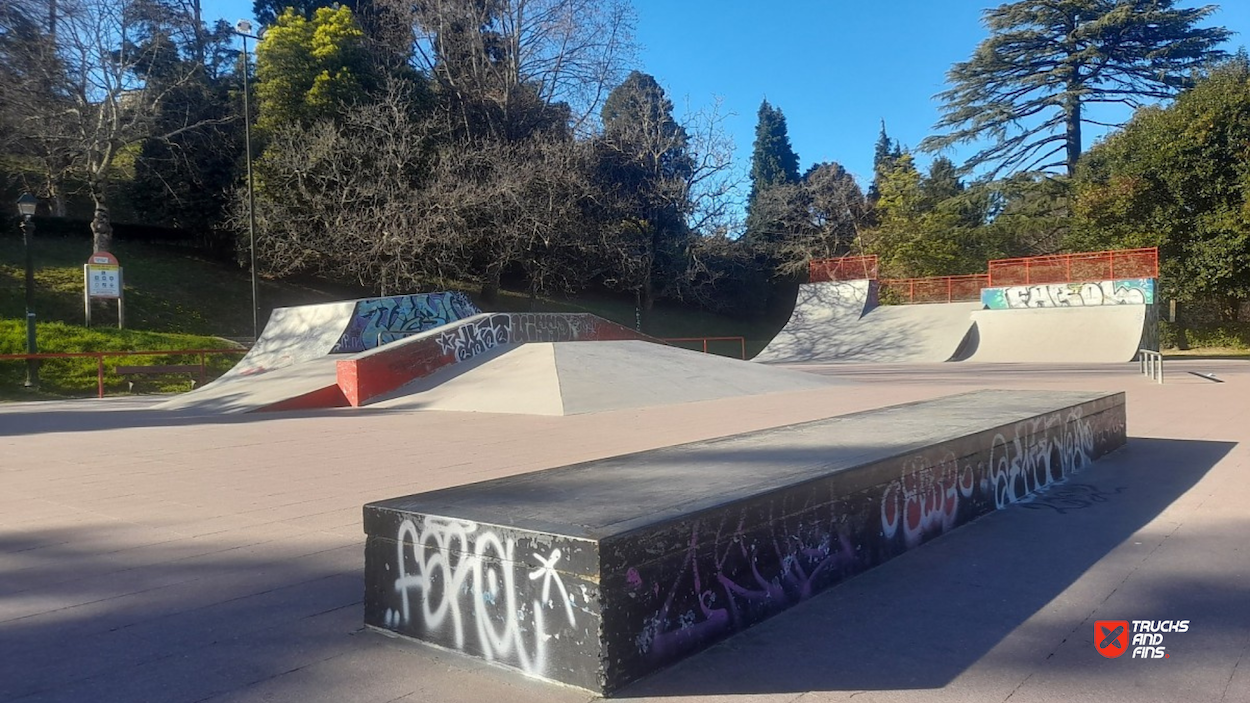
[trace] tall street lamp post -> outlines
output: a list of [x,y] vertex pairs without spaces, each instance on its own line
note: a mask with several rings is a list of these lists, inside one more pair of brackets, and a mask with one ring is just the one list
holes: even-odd
[[248,206],[249,240],[252,296],[253,340],[259,337],[259,324],[258,320],[259,310],[257,276],[255,234],[255,215],[251,137],[250,132],[250,98],[249,75],[250,59],[248,51],[248,38],[259,40],[258,36],[252,34],[252,24],[246,20],[239,20],[236,26],[236,33],[242,38],[243,50],[243,81],[245,140]]
[[[26,338],[27,355],[37,354],[36,325],[36,314],[34,310],[34,281],[32,247],[32,240],[35,227],[32,219],[37,209],[38,199],[29,193],[23,193],[16,202],[20,216],[25,252],[25,278]],[[38,372],[38,359],[28,358],[25,387],[30,388],[37,387],[39,383]]]

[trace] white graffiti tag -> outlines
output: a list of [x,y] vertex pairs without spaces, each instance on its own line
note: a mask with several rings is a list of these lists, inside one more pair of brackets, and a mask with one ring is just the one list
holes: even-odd
[[1080,283],[1066,283],[1008,287],[1000,289],[1002,293],[1003,307],[1019,308],[1081,307],[1132,304],[1141,305],[1154,303],[1154,281],[1150,279],[1126,279],[1122,280]]
[[438,335],[437,341],[443,354],[455,355],[456,361],[464,361],[499,345],[506,344],[511,340],[511,318],[507,315],[494,315],[487,319],[462,324]]
[[957,518],[960,501],[971,496],[975,485],[972,466],[968,465],[961,468],[954,453],[948,451],[941,461],[935,464],[922,455],[905,462],[902,477],[891,482],[886,488],[881,503],[881,518],[883,534],[889,540],[902,528],[904,543],[910,548],[919,544],[926,535],[940,534],[954,527]]
[[[501,539],[496,533],[469,521],[427,517],[421,530],[408,518],[399,527],[397,538],[398,575],[393,585],[401,600],[399,610],[386,613],[386,626],[397,629],[414,621],[411,599],[419,601],[419,623],[425,630],[446,632],[453,638],[456,649],[465,649],[467,637],[475,636],[475,646],[470,648],[489,660],[500,660],[537,675],[545,672],[548,634],[545,627],[545,610],[557,607],[551,599],[552,584],[558,592],[570,627],[576,624],[574,610],[566,589],[555,567],[562,554],[557,548],[547,556],[531,555],[540,565],[528,574],[529,581],[543,579],[541,597],[526,604],[516,585],[515,539]],[[410,574],[407,564],[415,566]]]
[[1000,433],[993,438],[986,475],[982,480],[982,490],[992,490],[997,508],[1019,501],[1034,492],[1060,480],[1091,462],[1095,447],[1094,433],[1090,421],[1082,416],[1081,409],[1072,409],[1065,420],[1060,412],[1016,424],[1011,439]]

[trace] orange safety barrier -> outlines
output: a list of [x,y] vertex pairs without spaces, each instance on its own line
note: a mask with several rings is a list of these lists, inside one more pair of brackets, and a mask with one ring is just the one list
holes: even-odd
[[676,342],[702,342],[703,347],[701,352],[708,353],[708,341],[736,341],[740,343],[741,354],[740,358],[746,360],[745,347],[745,338],[740,336],[730,336],[728,337],[697,337],[675,338],[661,338],[661,340],[667,343]]
[[192,349],[190,350],[129,351],[75,352],[23,354],[0,354],[0,361],[15,360],[94,357],[97,361],[98,398],[104,398],[104,357],[199,355],[200,384],[206,383],[207,377],[206,356],[210,354],[233,354],[242,355],[247,353],[248,349]]
[[851,256],[827,259],[816,259],[809,262],[809,283],[836,281],[861,280],[863,279],[874,280],[878,278],[878,258],[875,254],[865,256]]
[[879,291],[888,291],[905,300],[906,304],[923,303],[936,303],[980,300],[981,289],[987,285],[989,278],[986,274],[963,275],[902,279],[882,279],[879,284]]
[[989,261],[988,268],[990,286],[1005,286],[1096,281],[1135,278],[1158,278],[1158,248],[1146,248],[1083,253],[1060,254]]

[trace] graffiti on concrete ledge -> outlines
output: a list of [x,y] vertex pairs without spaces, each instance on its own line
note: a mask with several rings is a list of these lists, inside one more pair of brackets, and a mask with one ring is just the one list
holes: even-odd
[[426,517],[420,529],[412,519],[405,519],[399,526],[396,542],[394,591],[398,594],[398,607],[386,611],[382,618],[387,628],[402,631],[412,626],[423,631],[442,631],[456,649],[479,651],[484,658],[513,665],[537,676],[547,671],[547,643],[565,623],[571,627],[577,624],[573,601],[557,568],[563,552],[557,547],[547,553],[519,554],[516,541],[471,521]]
[[480,312],[464,294],[459,292],[440,292],[435,293],[368,299],[357,302],[352,319],[330,353],[356,353],[471,316]]
[[561,342],[610,338],[621,338],[621,334],[613,332],[620,326],[605,321],[601,322],[589,315],[568,314],[520,313],[500,313],[491,315],[487,318],[458,325],[438,335],[437,342],[443,354],[454,356],[456,361],[464,361],[499,345],[510,343],[543,342]]
[[1123,279],[1097,282],[1045,284],[982,289],[982,305],[989,309],[1013,309],[1067,307],[1080,307],[1129,304],[1150,305],[1155,302],[1155,279]]
[[655,553],[682,553],[680,564],[672,557],[629,565],[622,586],[629,594],[628,625],[639,657],[657,664],[674,660],[786,608],[854,574],[862,572],[984,514],[1024,500],[1036,492],[1061,481],[1094,460],[1122,429],[1122,419],[1110,412],[1084,418],[1080,409],[1069,409],[1018,423],[1003,431],[937,446],[897,461],[895,479],[846,495],[832,486],[808,487],[768,497],[766,504],[742,508],[740,514],[690,520],[683,537],[673,536],[668,546],[652,544]]

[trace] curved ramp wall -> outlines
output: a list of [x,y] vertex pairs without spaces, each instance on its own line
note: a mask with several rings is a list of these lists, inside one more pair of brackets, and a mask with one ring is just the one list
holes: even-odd
[[975,344],[965,360],[975,362],[1006,363],[1018,362],[1065,363],[1117,363],[1132,361],[1141,345],[1150,305],[1101,305],[1088,307],[1044,308],[978,311],[973,313]]
[[795,308],[786,326],[754,360],[772,363],[941,363],[951,359],[965,339],[971,326],[970,314],[981,307],[980,303],[955,303],[877,306],[877,281],[858,281],[818,283],[801,286]]
[[799,288],[795,306],[785,326],[753,360],[762,362],[793,363],[820,360],[836,351],[837,334],[859,320],[867,310],[876,305],[876,281],[856,280],[802,284]]

